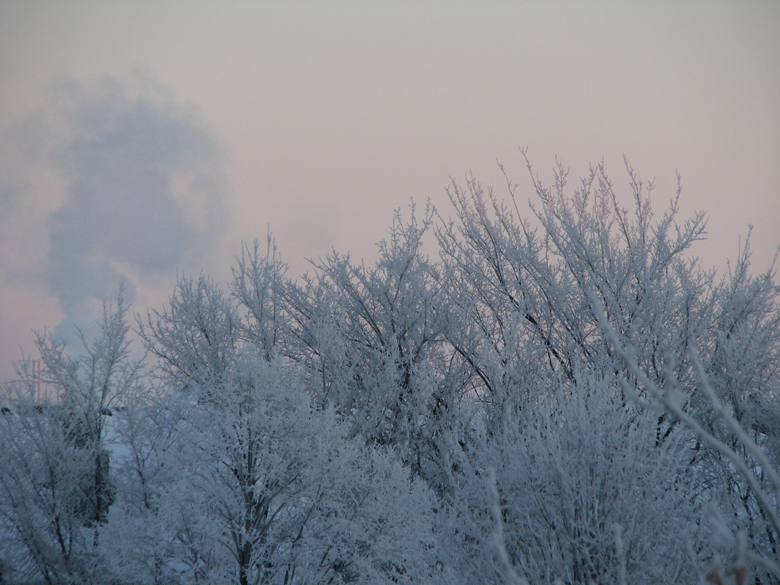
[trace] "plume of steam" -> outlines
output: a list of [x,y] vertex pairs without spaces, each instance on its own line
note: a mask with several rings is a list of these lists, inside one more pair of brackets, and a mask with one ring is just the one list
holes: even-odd
[[[196,264],[225,228],[228,190],[223,170],[223,158],[215,139],[197,122],[193,107],[174,101],[161,86],[139,75],[129,84],[109,76],[90,86],[71,80],[60,80],[51,86],[45,112],[37,112],[13,131],[18,145],[35,145],[36,155],[64,179],[64,201],[48,215],[44,225],[49,242],[47,258],[41,262],[43,282],[56,297],[67,317],[56,332],[66,333],[71,322],[84,327],[91,323],[91,306],[116,294],[120,279],[126,282],[125,297],[131,303],[138,283]],[[29,190],[20,195],[16,188],[14,200],[48,196]]]

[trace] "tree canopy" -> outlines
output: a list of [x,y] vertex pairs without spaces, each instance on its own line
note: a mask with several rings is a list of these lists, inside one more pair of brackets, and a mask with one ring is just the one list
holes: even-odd
[[[511,179],[504,199],[472,178],[450,185],[451,209],[398,212],[372,266],[335,251],[313,262],[309,274],[291,279],[273,241],[243,245],[224,289],[207,276],[181,276],[166,305],[134,319],[145,356],[134,360],[129,348],[131,327],[122,294],[105,306],[98,339],[82,339],[81,354],[38,334],[41,372],[22,366],[7,388],[0,429],[0,583],[202,583],[515,583],[546,584],[771,583],[780,580],[780,297],[774,266],[759,275],[751,273],[749,235],[725,276],[702,268],[694,255],[696,242],[705,237],[706,216],[679,217],[680,186],[659,214],[652,183],[643,182],[627,163],[627,195],[597,166],[572,190],[566,168],[558,162],[549,186],[527,164],[535,196],[525,212]],[[43,398],[33,391],[42,379],[53,392]]]

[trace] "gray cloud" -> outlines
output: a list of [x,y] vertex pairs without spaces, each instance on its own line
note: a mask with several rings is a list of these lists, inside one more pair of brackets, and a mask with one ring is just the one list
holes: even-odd
[[51,85],[46,112],[37,112],[14,130],[15,142],[29,159],[41,158],[65,179],[64,202],[48,216],[45,226],[50,244],[43,277],[50,292],[56,295],[69,320],[84,324],[87,305],[94,300],[104,300],[117,293],[120,278],[128,282],[126,296],[133,296],[137,282],[195,264],[226,227],[228,190],[221,152],[213,137],[198,123],[191,107],[172,100],[158,84],[138,76],[131,85],[112,78],[103,78],[93,87],[67,79]]

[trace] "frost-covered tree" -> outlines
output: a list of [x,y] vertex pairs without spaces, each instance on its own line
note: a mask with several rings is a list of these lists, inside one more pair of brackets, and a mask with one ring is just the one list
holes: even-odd
[[496,522],[490,490],[496,489],[503,533],[501,542],[513,571],[531,584],[616,583],[622,572],[625,582],[638,584],[685,583],[696,581],[695,561],[688,556],[688,549],[701,551],[707,531],[702,525],[702,504],[696,500],[697,481],[690,465],[692,456],[687,434],[678,429],[668,434],[661,445],[655,439],[656,416],[622,400],[618,381],[577,373],[577,385],[563,378],[522,412],[504,418],[499,432],[489,435],[476,420],[473,451],[464,464],[451,509],[450,550],[462,550],[459,567],[482,583],[503,583],[506,574],[496,554],[495,531]]
[[186,277],[180,278],[170,299],[167,307],[147,313],[145,322],[139,315],[137,318],[139,333],[149,352],[158,359],[159,377],[172,388],[184,391],[191,387],[196,387],[206,394],[197,397],[199,401],[220,400],[215,393],[230,367],[240,341],[240,318],[234,305],[208,276],[202,275],[197,279]]
[[[152,505],[127,508],[127,515],[149,515],[158,529],[155,534],[140,533],[148,548],[170,551],[168,558],[154,559],[151,554],[144,573],[152,580],[162,571],[170,580],[180,566],[179,579],[212,582],[262,583],[374,582],[385,578],[407,583],[434,579],[435,546],[431,524],[435,505],[425,485],[410,481],[401,464],[389,454],[348,439],[345,425],[338,423],[330,409],[320,407],[304,389],[296,365],[279,354],[275,329],[283,321],[273,302],[276,264],[253,255],[238,265],[233,290],[236,300],[225,296],[208,279],[182,279],[169,308],[150,316],[141,331],[151,352],[161,359],[162,382],[182,396],[169,420],[176,426],[165,434],[177,438],[168,457],[157,466],[167,466],[166,483],[151,490]],[[148,460],[131,452],[126,464],[141,478],[139,462]],[[244,322],[238,316],[237,301],[245,311]]]
[[[626,374],[622,381],[625,391],[646,408],[666,413],[687,430],[696,440],[695,451],[703,450],[703,456],[693,459],[702,477],[700,485],[714,504],[714,523],[726,545],[736,551],[731,570],[746,573],[749,565],[757,574],[755,583],[773,582],[780,577],[780,565],[777,561],[780,536],[780,463],[777,458],[778,427],[775,421],[765,425],[766,420],[776,421],[780,416],[777,386],[770,383],[757,398],[762,401],[766,410],[756,417],[751,417],[731,401],[743,399],[743,392],[752,388],[738,389],[737,397],[712,383],[695,349],[691,349],[690,354],[698,377],[692,385],[675,378],[671,355],[663,383],[657,383],[646,376],[637,363],[635,349],[615,331],[594,298],[594,303],[605,338],[612,344],[619,359],[624,363]],[[716,565],[711,574],[711,582],[718,582],[720,568]],[[757,399],[748,392],[747,400]],[[743,373],[739,369],[728,377]]]
[[[347,428],[336,422],[332,412],[313,409],[310,398],[278,358],[269,362],[250,355],[236,359],[229,383],[221,388],[223,399],[218,406],[180,401],[168,442],[170,450],[158,467],[167,467],[151,488],[149,508],[137,502],[110,517],[116,534],[113,556],[122,560],[123,577],[130,582],[286,583],[375,582],[393,578],[396,582],[432,581],[436,547],[431,528],[434,500],[423,484],[410,482],[402,466],[387,453],[365,448],[346,437]],[[131,454],[125,465],[136,465]],[[127,533],[130,523],[136,534]],[[145,553],[137,555],[139,545]]]
[[650,200],[653,184],[643,184],[628,166],[633,212],[624,209],[602,164],[595,167],[572,194],[567,193],[568,171],[559,163],[555,170],[554,187],[546,187],[527,165],[541,207],[529,207],[542,227],[536,228],[519,212],[517,185],[508,180],[511,207],[471,178],[464,189],[454,182],[449,193],[457,219],[439,226],[438,237],[445,268],[450,280],[448,305],[462,317],[461,326],[448,329],[448,341],[474,372],[479,392],[492,403],[520,402],[533,398],[533,385],[558,374],[573,380],[577,367],[607,373],[610,368],[610,350],[602,341],[587,293],[592,290],[607,309],[608,318],[622,333],[635,341],[643,369],[656,378],[660,374],[664,353],[671,350],[682,357],[688,344],[696,341],[708,325],[713,302],[708,292],[709,277],[684,255],[704,233],[705,223],[703,214],[677,225],[679,189],[663,217],[654,221]]
[[[222,583],[519,583],[556,585],[701,582],[718,554],[737,552],[730,571],[740,585],[778,580],[780,429],[780,295],[774,267],[755,277],[750,270],[749,239],[724,278],[701,269],[691,250],[705,234],[705,216],[679,219],[680,185],[662,215],[654,216],[655,192],[626,163],[629,210],[600,163],[571,191],[567,170],[558,162],[549,188],[528,165],[533,202],[524,216],[517,185],[508,180],[507,202],[471,178],[450,188],[453,220],[428,208],[422,220],[395,215],[389,238],[380,242],[377,262],[358,264],[336,251],[319,260],[300,281],[291,280],[273,242],[241,247],[228,289],[205,277],[181,277],[166,306],[136,321],[151,360],[146,371],[128,358],[124,304],[106,310],[102,334],[77,361],[69,359],[64,347],[39,336],[45,379],[60,395],[40,404],[17,398],[0,415],[0,580],[129,584]],[[21,372],[19,388],[35,383],[32,372]],[[722,562],[709,579],[718,583]],[[438,257],[423,252],[438,244]]]
[[[523,219],[516,197],[517,186],[508,180],[511,208],[472,178],[464,189],[454,183],[450,193],[456,220],[440,223],[438,231],[449,310],[463,317],[445,331],[448,342],[472,372],[479,424],[484,424],[485,448],[478,449],[474,431],[463,435],[461,457],[453,471],[455,485],[472,485],[483,461],[493,452],[500,497],[506,497],[501,470],[512,455],[503,450],[507,427],[528,419],[563,386],[588,396],[589,386],[581,380],[625,374],[628,384],[614,394],[613,416],[647,398],[650,387],[665,388],[671,384],[684,389],[683,411],[761,477],[759,490],[734,465],[735,459],[712,447],[667,407],[642,413],[652,424],[645,429],[657,449],[668,449],[673,437],[685,436],[692,474],[686,488],[693,505],[686,514],[699,510],[701,527],[712,529],[712,518],[723,512],[730,529],[748,534],[748,554],[755,560],[777,555],[777,534],[770,515],[758,500],[768,488],[777,444],[778,348],[778,288],[771,270],[755,279],[748,274],[749,254],[742,252],[732,273],[719,283],[689,255],[691,246],[704,235],[704,215],[677,222],[679,187],[666,214],[654,220],[651,204],[652,183],[645,186],[627,164],[633,211],[625,210],[602,165],[596,166],[573,192],[567,192],[567,170],[558,163],[553,187],[546,187],[529,169],[538,203],[530,205],[540,228]],[[759,450],[752,454],[735,429],[728,426],[702,385],[705,378]],[[538,574],[513,552],[514,525],[506,525],[506,557],[529,575]],[[606,325],[625,346],[632,348],[630,369],[602,333]],[[550,559],[546,580],[555,572],[566,582],[586,582],[593,576],[575,571],[565,577]],[[519,492],[499,505],[506,515],[523,506],[528,494]],[[574,547],[578,540],[557,523],[555,531]],[[475,500],[464,508],[487,514],[486,493],[480,507]],[[648,515],[663,507],[659,500],[644,501]],[[665,565],[663,580],[674,580],[673,565]],[[463,518],[463,500],[454,499],[452,508]],[[705,563],[708,546],[690,555]],[[619,445],[611,445],[612,457],[620,457]],[[670,466],[669,477],[678,477],[678,466]],[[484,558],[477,547],[467,558]],[[621,508],[620,491],[615,496],[615,509]],[[527,426],[518,436],[534,436]],[[574,476],[578,467],[563,464]],[[476,532],[468,544],[481,542]],[[507,574],[499,563],[495,574]],[[606,555],[606,540],[598,546]],[[700,364],[690,356],[702,355]],[[770,501],[777,502],[772,487]]]
[[438,492],[445,488],[444,474],[441,468],[445,436],[455,423],[460,400],[465,388],[465,378],[458,362],[451,359],[443,334],[452,315],[444,302],[439,271],[423,252],[423,240],[431,225],[433,211],[429,208],[421,223],[417,221],[413,205],[408,223],[404,223],[399,210],[394,217],[390,238],[379,243],[379,257],[375,266],[353,265],[349,257],[334,252],[315,265],[316,273],[303,288],[292,289],[288,295],[289,308],[299,345],[300,360],[307,368],[311,387],[327,402],[333,405],[344,419],[350,421],[358,433],[369,443],[392,446],[415,474],[426,479]]
[[[98,338],[90,342],[82,333],[83,352],[80,358],[70,358],[64,343],[53,341],[44,334],[38,334],[36,342],[42,365],[39,374],[23,367],[15,384],[15,398],[0,417],[0,529],[11,557],[5,560],[18,574],[18,579],[43,579],[46,583],[94,582],[98,564],[96,552],[100,528],[105,522],[115,493],[110,477],[107,420],[126,394],[136,387],[141,376],[140,363],[130,360],[126,309],[121,292],[115,305],[105,305]],[[33,389],[42,381],[52,395],[36,399]]]
[[236,264],[233,268],[233,278],[230,288],[232,296],[243,315],[240,330],[243,341],[257,351],[264,360],[269,361],[278,354],[287,355],[294,351],[291,347],[291,322],[287,300],[287,290],[291,287],[286,278],[287,268],[278,253],[275,242],[269,233],[265,255],[261,255],[259,242],[255,241],[251,249],[247,244],[242,246],[241,255],[236,257]]

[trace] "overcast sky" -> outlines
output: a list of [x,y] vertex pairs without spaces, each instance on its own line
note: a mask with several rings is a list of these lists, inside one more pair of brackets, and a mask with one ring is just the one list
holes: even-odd
[[449,214],[445,190],[452,177],[462,182],[468,173],[503,193],[496,161],[503,161],[525,200],[534,194],[517,149],[524,145],[542,180],[549,183],[556,154],[569,166],[574,180],[602,158],[619,192],[628,196],[623,154],[643,179],[655,179],[656,210],[661,211],[675,191],[676,171],[683,177],[682,215],[705,209],[709,215],[709,240],[695,249],[704,264],[723,270],[752,224],[755,270],[766,270],[780,241],[780,1],[458,2],[48,2],[0,0],[0,379],[11,377],[11,361],[32,348],[32,329],[66,332],[75,324],[87,325],[123,275],[136,311],[159,305],[171,291],[177,273],[208,273],[224,283],[242,240],[264,239],[269,225],[293,277],[307,270],[305,259],[336,249],[371,261],[377,241],[388,233],[394,209],[430,199],[443,215]]

